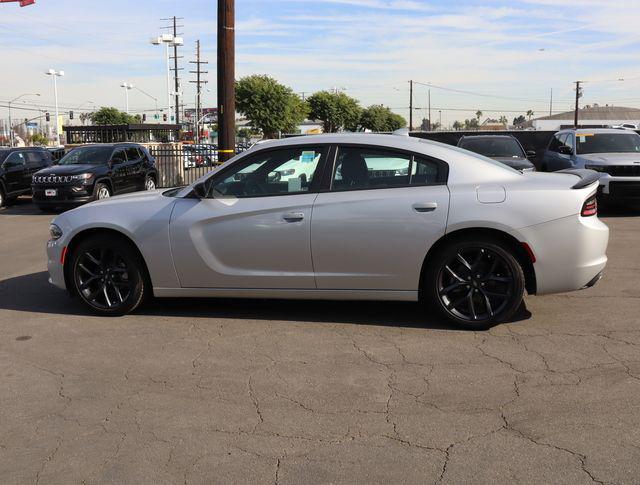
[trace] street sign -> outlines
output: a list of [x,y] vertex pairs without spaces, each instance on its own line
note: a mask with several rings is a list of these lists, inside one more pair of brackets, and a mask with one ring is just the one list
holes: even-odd
[[27,128],[36,128],[38,127],[38,123],[36,122],[28,122],[26,125]]

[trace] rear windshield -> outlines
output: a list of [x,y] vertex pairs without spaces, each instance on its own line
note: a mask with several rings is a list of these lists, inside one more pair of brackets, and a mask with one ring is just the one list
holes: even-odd
[[491,138],[475,137],[461,140],[459,147],[492,158],[524,158],[524,154],[522,149],[517,141],[511,138]]
[[577,153],[582,154],[611,153],[635,153],[640,152],[640,135],[633,133],[576,133],[576,139]]
[[66,155],[59,161],[59,165],[80,165],[84,164],[99,165],[106,164],[109,160],[114,148],[110,147],[79,147],[74,149]]

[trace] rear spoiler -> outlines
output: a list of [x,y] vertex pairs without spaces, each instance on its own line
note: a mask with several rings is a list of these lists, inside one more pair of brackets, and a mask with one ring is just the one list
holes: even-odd
[[599,181],[601,174],[593,170],[585,169],[563,169],[565,170],[560,170],[554,173],[564,173],[578,176],[581,180],[575,184],[571,189],[581,189],[593,184],[594,183]]

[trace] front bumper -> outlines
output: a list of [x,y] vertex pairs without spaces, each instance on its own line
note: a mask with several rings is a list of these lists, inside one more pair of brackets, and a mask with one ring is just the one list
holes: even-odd
[[640,177],[622,177],[603,174],[600,179],[598,193],[605,196],[613,198],[630,199],[640,199]]
[[50,240],[47,244],[47,265],[49,276],[49,283],[61,289],[67,289],[64,274],[64,269],[62,261],[62,256],[65,245],[61,237],[61,239],[54,241]]
[[[86,203],[93,200],[93,191],[92,186],[70,185],[57,185],[53,186],[33,185],[32,188],[33,198],[33,202],[38,205],[47,205],[51,206],[58,205],[77,205]],[[46,196],[46,190],[53,189],[57,191],[56,196]]]
[[537,260],[534,264],[537,286],[537,294],[545,294],[567,292],[582,289],[593,285],[597,282],[607,263],[606,251],[609,239],[609,228],[598,218],[575,215],[553,221],[524,228],[519,231],[533,250]]

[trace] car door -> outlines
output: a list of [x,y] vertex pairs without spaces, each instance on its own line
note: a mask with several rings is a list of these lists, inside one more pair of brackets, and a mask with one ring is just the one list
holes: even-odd
[[136,146],[128,146],[125,151],[127,159],[127,191],[136,191],[143,190],[144,186],[144,175],[143,158],[141,153]]
[[394,150],[344,145],[339,147],[332,173],[330,190],[319,194],[314,205],[311,236],[312,251],[317,287],[321,289],[393,290],[414,291],[418,289],[421,267],[429,247],[445,233],[449,204],[449,193],[446,183],[448,167],[444,162],[419,155]]
[[27,184],[25,175],[26,169],[26,158],[24,152],[20,151],[14,151],[8,155],[3,164],[7,189],[8,193],[16,193],[26,191],[30,186],[30,180]]
[[[312,209],[321,177],[315,175],[321,173],[329,148],[325,146],[305,146],[262,150],[242,158],[206,181],[208,196],[202,199],[192,198],[177,199],[170,225],[170,235],[175,267],[182,287],[197,288],[290,289],[315,289],[310,243]],[[288,167],[285,181],[280,168],[284,166]]]
[[114,194],[126,192],[128,184],[127,177],[127,163],[126,154],[124,148],[118,148],[113,153],[110,160],[111,172],[111,177],[113,185]]

